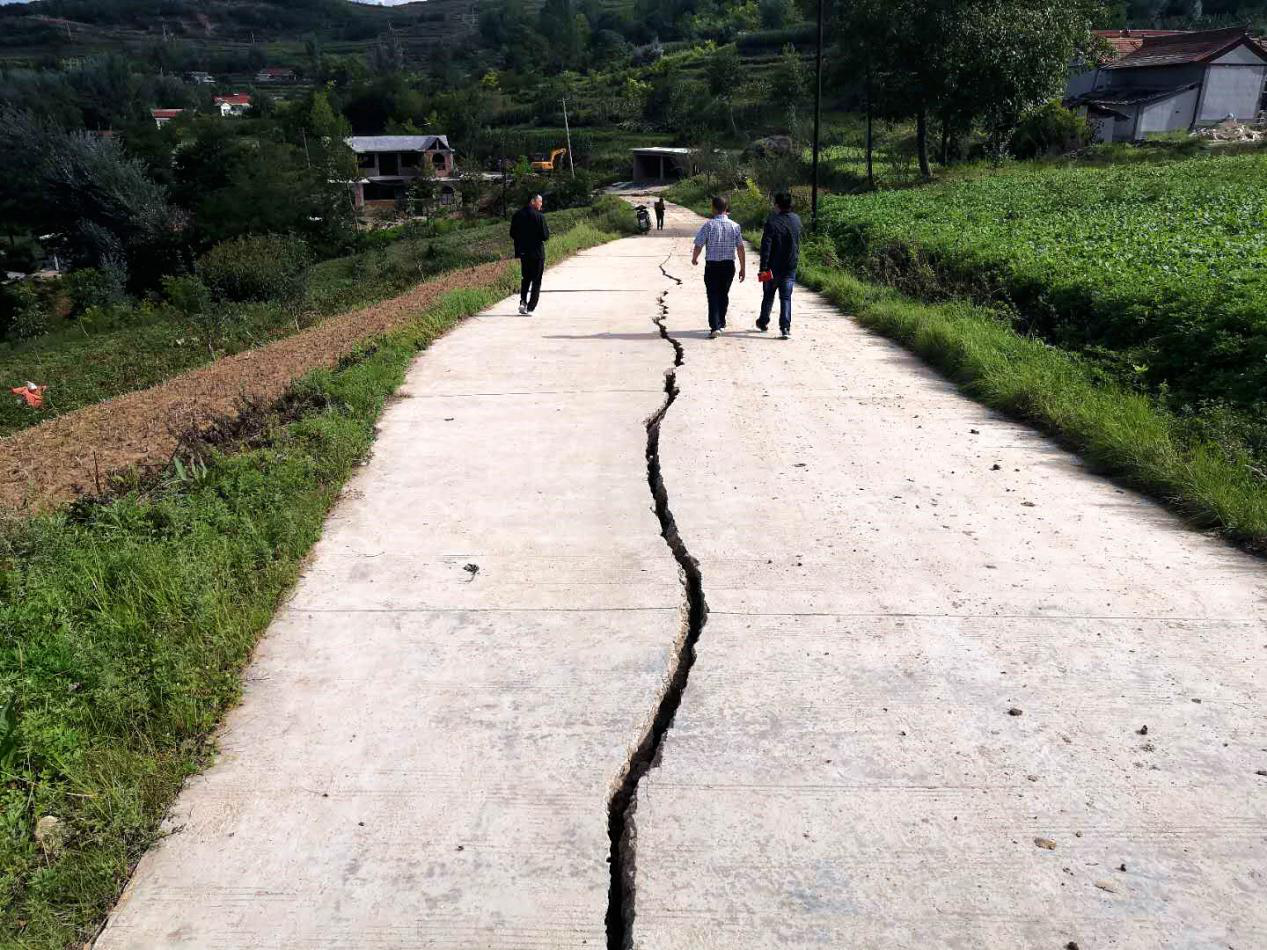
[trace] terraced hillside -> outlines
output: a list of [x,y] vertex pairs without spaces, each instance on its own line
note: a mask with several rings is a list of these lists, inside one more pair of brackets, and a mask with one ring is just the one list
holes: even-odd
[[300,0],[284,3],[273,0],[222,0],[212,4],[183,0],[38,0],[33,3],[0,7],[0,60],[23,61],[53,56],[68,58],[103,51],[137,50],[158,43],[190,43],[213,52],[232,52],[266,44],[302,47],[308,38],[321,42],[327,51],[345,53],[362,50],[390,30],[406,51],[421,50],[470,30],[475,24],[475,0],[437,0],[386,7],[354,3],[349,0]]

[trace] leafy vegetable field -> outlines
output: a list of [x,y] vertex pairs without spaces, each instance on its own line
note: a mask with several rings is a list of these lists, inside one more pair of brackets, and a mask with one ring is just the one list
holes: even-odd
[[1230,411],[1259,418],[1267,407],[1267,153],[1193,158],[1169,163],[1108,166],[1032,165],[952,180],[924,188],[828,200],[824,216],[838,253],[871,275],[920,296],[963,295],[1008,308],[1019,328],[1065,348],[1083,352],[1121,381],[1161,396],[1171,407],[1193,412]]

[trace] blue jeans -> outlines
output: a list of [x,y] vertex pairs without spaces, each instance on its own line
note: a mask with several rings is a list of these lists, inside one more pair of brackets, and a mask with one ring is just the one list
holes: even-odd
[[792,307],[792,296],[795,279],[795,272],[784,275],[774,275],[773,279],[763,284],[763,298],[759,318],[757,322],[758,327],[763,330],[769,326],[774,297],[777,289],[780,301],[779,325],[781,332],[789,332],[791,327]]

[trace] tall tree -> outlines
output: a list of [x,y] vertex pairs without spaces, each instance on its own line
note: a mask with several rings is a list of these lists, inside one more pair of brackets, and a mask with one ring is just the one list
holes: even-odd
[[869,111],[915,119],[919,168],[924,177],[932,174],[929,158],[929,119],[939,118],[945,131],[982,126],[994,145],[1004,144],[1024,111],[1058,91],[1075,56],[1090,45],[1090,29],[1099,10],[1099,0],[839,0],[836,26],[843,58],[864,83]]

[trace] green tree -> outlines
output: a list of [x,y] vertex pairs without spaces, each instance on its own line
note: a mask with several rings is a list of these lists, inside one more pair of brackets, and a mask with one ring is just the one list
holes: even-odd
[[772,72],[770,83],[770,99],[776,108],[782,108],[787,116],[787,126],[789,130],[795,129],[809,86],[809,75],[802,58],[790,43],[784,47],[780,58]]
[[862,78],[869,115],[914,117],[916,124],[916,152],[921,174],[929,177],[929,119],[940,118],[944,140],[951,132],[981,125],[994,143],[1004,142],[1025,111],[1052,95],[1064,81],[1070,61],[1090,44],[1090,27],[1099,8],[1097,0],[837,0],[834,32],[839,38],[841,60]]
[[150,286],[163,271],[173,266],[186,224],[184,216],[168,202],[167,190],[153,181],[142,162],[125,154],[117,141],[64,130],[24,111],[0,106],[0,153],[32,163],[27,173],[41,198],[37,215],[46,225],[63,231],[79,262],[127,274],[136,287]]
[[409,200],[410,209],[414,214],[430,218],[435,212],[439,195],[439,186],[433,170],[427,162],[423,162],[420,168],[420,174],[412,183],[410,187]]
[[792,20],[794,13],[794,7],[791,0],[760,0],[759,7],[761,24],[764,29],[780,29],[786,26]]

